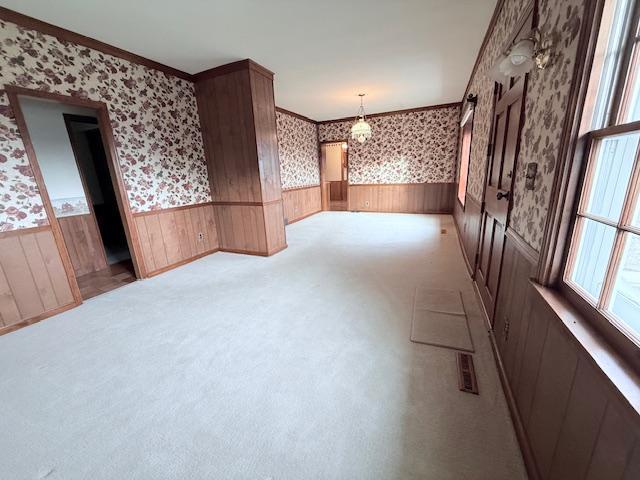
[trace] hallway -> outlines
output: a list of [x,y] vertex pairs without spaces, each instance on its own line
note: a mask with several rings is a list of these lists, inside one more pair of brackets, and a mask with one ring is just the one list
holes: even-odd
[[[527,478],[478,303],[462,257],[451,215],[423,215],[323,212],[287,228],[288,249],[270,258],[222,253],[211,255],[151,279],[129,284],[85,302],[79,307],[0,338],[0,383],[5,415],[0,417],[0,464],[12,479],[214,478],[219,479],[386,479],[518,479]],[[480,396],[459,392],[453,350],[409,342],[413,297],[416,286],[461,290],[471,329]]]

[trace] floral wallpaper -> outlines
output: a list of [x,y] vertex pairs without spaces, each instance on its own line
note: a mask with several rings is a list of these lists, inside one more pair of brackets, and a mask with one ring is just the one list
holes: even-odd
[[[432,183],[455,182],[457,142],[460,110],[459,106],[453,106],[407,113],[370,117],[368,120],[372,128],[372,137],[363,144],[349,140],[349,184]],[[353,121],[319,124],[320,142],[348,139]]]
[[[584,8],[584,0],[539,0],[539,25],[545,33],[552,35],[555,45],[553,62],[544,70],[532,72],[529,77],[525,103],[525,121],[522,132],[521,148],[515,173],[514,204],[511,216],[511,227],[536,250],[540,249],[550,197],[550,188],[553,180],[569,93],[572,88],[572,76],[576,58],[578,39]],[[492,33],[465,96],[470,93],[478,96],[478,103],[475,109],[467,194],[480,202],[485,179],[486,159],[492,116],[493,80],[488,76],[488,72],[506,47],[506,43],[521,14],[528,4],[528,0],[505,0]],[[524,190],[526,164],[533,161],[540,163],[534,192]]]
[[54,215],[58,218],[87,214],[90,213],[89,207],[87,203],[86,199],[83,195],[82,197],[51,199],[52,207],[54,211]]
[[[3,85],[14,85],[102,101],[107,104],[116,144],[119,163],[132,211],[137,212],[205,202],[211,199],[193,85],[188,81],[81,46],[0,20],[0,77]],[[31,227],[48,223],[41,200],[6,94],[0,96],[0,231]]]
[[[514,204],[511,216],[511,226],[533,247],[539,251],[542,243],[556,167],[561,148],[561,141],[565,119],[568,109],[569,95],[573,88],[572,83],[584,10],[584,0],[540,0],[540,25],[544,25],[553,36],[556,46],[556,54],[552,64],[545,69],[534,71],[529,77],[525,109],[526,121],[522,132],[520,158],[515,173]],[[533,191],[525,189],[526,165],[530,162],[538,162],[538,177]]]
[[282,189],[320,185],[318,145],[318,134],[316,124],[276,110],[276,118]]

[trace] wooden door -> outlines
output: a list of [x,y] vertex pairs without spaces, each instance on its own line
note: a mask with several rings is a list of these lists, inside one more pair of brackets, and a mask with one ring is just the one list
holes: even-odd
[[[347,141],[337,140],[339,141],[322,142],[320,149],[320,176],[321,188],[322,210],[343,210],[347,209],[348,195],[348,152],[342,147]],[[335,152],[330,166],[328,166],[327,151],[329,147],[333,148],[340,147],[340,160],[335,156]]]
[[492,324],[495,305],[498,292],[506,232],[511,201],[512,180],[518,154],[523,112],[526,76],[511,79],[505,84],[496,84],[493,126],[493,139],[490,149],[481,222],[481,232],[478,261],[476,268],[476,280],[481,297],[488,316]]

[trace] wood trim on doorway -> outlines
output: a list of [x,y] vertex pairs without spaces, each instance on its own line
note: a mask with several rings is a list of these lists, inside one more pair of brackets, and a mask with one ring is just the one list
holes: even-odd
[[71,259],[65,244],[60,225],[55,215],[39,164],[36,158],[35,151],[18,98],[20,92],[15,90],[16,87],[5,87],[5,91],[8,97],[9,105],[12,110],[26,153],[36,184],[38,188],[52,233],[61,258],[73,297],[73,306],[81,305],[82,300]]
[[[324,182],[325,176],[326,164],[323,157],[322,146],[325,145],[337,143],[343,143],[348,145],[348,139],[338,139],[340,140],[324,141],[318,141],[319,149],[320,188],[322,212],[331,210],[330,189],[329,182]],[[346,189],[346,205],[348,211],[349,197],[349,187],[351,186],[349,183],[349,158],[348,147],[347,150],[342,150],[344,157],[344,161],[346,165]],[[344,172],[344,165],[343,167],[343,174]]]
[[77,304],[82,301],[69,255],[58,220],[55,216],[23,113],[19,101],[19,95],[52,100],[64,104],[90,108],[95,110],[109,168],[119,210],[130,251],[135,272],[137,278],[143,278],[146,274],[139,240],[130,208],[118,161],[118,157],[107,105],[102,102],[87,99],[9,85],[5,85],[4,89],[8,97],[10,106],[15,116],[19,132],[22,138],[30,165],[34,172],[34,176],[41,195],[54,236]]

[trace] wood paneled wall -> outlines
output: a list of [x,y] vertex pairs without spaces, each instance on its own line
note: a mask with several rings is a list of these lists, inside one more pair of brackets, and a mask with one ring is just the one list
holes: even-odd
[[452,183],[421,183],[423,184],[363,185],[349,185],[348,196],[348,209],[353,211],[412,213],[452,213],[456,185]]
[[321,190],[319,185],[285,190],[282,193],[285,223],[290,224],[303,219],[322,210],[321,197]]
[[[537,268],[537,256],[510,231],[505,249],[500,293],[498,299],[493,333],[505,384],[521,439],[533,466],[540,479],[640,478],[640,420],[636,412],[610,381],[581,343],[575,329],[583,327],[560,317],[540,292],[544,290],[529,281]],[[603,347],[594,342],[589,349],[596,352]]]
[[99,229],[92,214],[84,214],[58,218],[64,239],[76,276],[80,276],[107,268],[107,262],[103,245]]
[[57,248],[50,226],[13,231],[0,234],[0,335],[76,305],[70,284]]
[[214,212],[214,207],[210,204],[200,204],[191,206],[134,214],[136,227],[148,276],[152,276],[219,250],[219,245]]
[[476,256],[478,249],[479,235],[482,217],[481,212],[481,205],[471,197],[467,195],[464,207],[454,198],[454,215],[458,229],[459,236],[464,258],[471,275],[474,275]]
[[286,248],[279,163],[273,90],[273,73],[249,60],[243,60],[200,73],[196,77],[196,93],[218,231],[220,238],[220,245],[223,250],[250,254],[269,255]]

